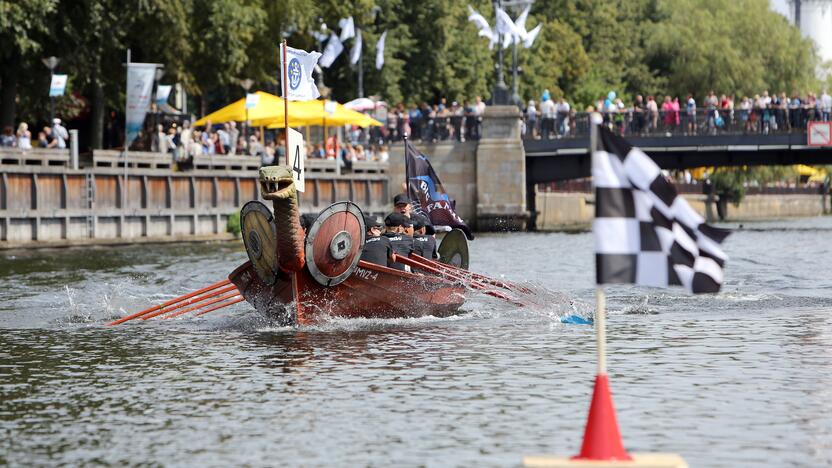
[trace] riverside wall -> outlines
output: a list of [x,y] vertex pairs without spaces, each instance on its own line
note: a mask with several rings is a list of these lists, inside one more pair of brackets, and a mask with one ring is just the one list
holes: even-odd
[[[184,172],[174,170],[167,154],[131,153],[126,161],[117,151],[96,151],[83,167],[73,168],[67,150],[25,151],[3,149],[0,153],[0,250],[5,248],[204,240],[232,238],[226,231],[228,217],[248,201],[259,199],[258,159],[239,156],[207,156],[196,159],[194,169]],[[302,212],[317,212],[336,201],[353,200],[369,213],[383,213],[389,209],[390,191],[386,164],[357,163],[350,174],[338,174],[334,161],[307,161],[306,191],[300,198]]]
[[[823,202],[825,201],[829,210],[829,200],[818,195],[802,194],[789,195],[747,195],[738,207],[729,203],[726,221],[745,221],[777,219],[791,217],[809,217],[824,214]],[[537,230],[558,230],[585,229],[590,227],[594,214],[594,196],[589,193],[551,192],[537,192],[536,197],[538,213]],[[706,216],[706,197],[702,195],[682,195],[701,216]]]

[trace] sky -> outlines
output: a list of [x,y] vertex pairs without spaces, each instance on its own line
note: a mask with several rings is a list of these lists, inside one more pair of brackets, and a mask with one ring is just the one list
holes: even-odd
[[770,0],[771,9],[782,14],[788,17],[790,16],[789,9],[788,0]]

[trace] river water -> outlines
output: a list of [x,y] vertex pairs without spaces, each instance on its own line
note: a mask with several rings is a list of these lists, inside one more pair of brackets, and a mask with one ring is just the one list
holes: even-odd
[[[485,234],[472,243],[472,269],[544,287],[550,306],[528,311],[473,295],[463,315],[447,319],[375,320],[333,320],[311,328],[274,328],[243,304],[202,317],[104,328],[106,321],[220,279],[245,259],[241,244],[168,245],[2,252],[0,264],[0,466],[71,465],[260,466],[517,466],[524,455],[546,453],[574,454],[579,449],[595,370],[593,327],[563,324],[560,317],[574,313],[588,315],[594,305],[592,234]],[[692,297],[679,290],[654,290],[632,287],[608,288],[609,371],[620,425],[627,450],[678,452],[693,466],[829,466],[832,462],[832,293],[830,279],[832,217],[746,224],[725,241],[730,258],[721,295]]]

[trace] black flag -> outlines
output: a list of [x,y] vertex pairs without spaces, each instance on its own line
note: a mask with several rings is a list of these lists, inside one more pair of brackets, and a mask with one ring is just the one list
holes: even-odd
[[406,175],[408,188],[408,192],[414,211],[423,213],[430,219],[431,223],[437,226],[448,226],[452,228],[458,228],[463,231],[469,240],[473,239],[472,231],[462,219],[455,213],[455,202],[448,195],[426,156],[417,151],[409,141],[405,140]]

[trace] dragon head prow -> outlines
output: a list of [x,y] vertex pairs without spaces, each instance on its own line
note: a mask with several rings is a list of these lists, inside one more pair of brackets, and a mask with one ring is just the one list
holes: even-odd
[[264,199],[271,200],[276,200],[288,198],[295,196],[295,191],[294,182],[290,166],[279,165],[262,167],[259,171],[259,178],[262,195]]

